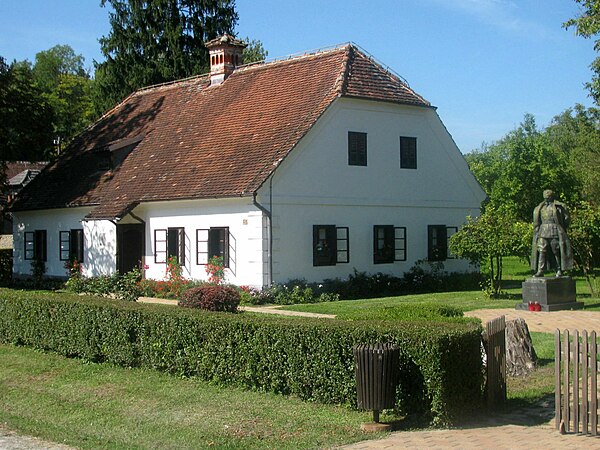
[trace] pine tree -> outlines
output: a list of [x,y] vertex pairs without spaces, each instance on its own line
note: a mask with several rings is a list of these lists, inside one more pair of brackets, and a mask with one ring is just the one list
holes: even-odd
[[101,0],[103,8],[107,3],[114,9],[110,14],[111,33],[100,39],[101,49],[106,61],[96,64],[96,90],[95,101],[97,112],[106,110],[138,88],[207,72],[208,68],[208,52],[203,43],[225,33],[232,33],[238,18],[233,0]]

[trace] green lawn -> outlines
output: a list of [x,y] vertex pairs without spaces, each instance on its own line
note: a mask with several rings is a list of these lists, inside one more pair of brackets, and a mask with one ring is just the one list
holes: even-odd
[[182,379],[155,371],[121,368],[103,364],[88,364],[81,361],[19,347],[0,345],[0,423],[24,433],[86,449],[177,448],[265,448],[290,449],[331,447],[376,437],[360,432],[360,423],[370,421],[370,414],[339,407],[303,402],[297,399],[272,394],[253,392],[231,387],[219,387],[193,379]]
[[[527,264],[515,257],[504,258],[503,283],[503,293],[500,299],[487,300],[481,291],[467,291],[410,295],[372,299],[349,300],[334,302],[285,306],[280,309],[339,315],[341,319],[346,315],[354,316],[367,309],[388,307],[403,303],[430,303],[443,304],[459,308],[466,312],[471,310],[482,309],[514,308],[517,303],[521,302],[521,283],[527,278],[531,276],[531,271]],[[600,309],[600,298],[591,298],[588,284],[583,278],[575,276],[578,301],[584,301],[586,309]]]
[[532,405],[542,400],[553,396],[554,392],[554,335],[550,333],[531,332],[532,342],[538,358],[537,369],[532,373],[523,377],[509,377],[507,384],[507,393],[509,402],[515,405]]
[[[82,448],[128,449],[133,448],[291,448],[326,448],[378,437],[360,432],[360,423],[370,421],[370,413],[353,411],[346,408],[303,402],[295,398],[213,385],[193,379],[183,379],[150,370],[126,369],[103,364],[92,364],[20,347],[0,345],[0,423],[24,433]],[[526,266],[515,259],[509,259],[505,264],[505,294],[503,299],[488,300],[478,291],[427,294],[291,306],[287,309],[355,316],[370,308],[381,308],[403,303],[434,303],[455,306],[465,311],[484,308],[513,308],[520,299],[520,282],[531,274]],[[529,405],[551,397],[553,390],[553,334],[532,333],[534,345],[540,359],[539,369],[527,377],[508,380],[509,406]],[[577,279],[577,289],[581,300],[586,301],[586,308],[600,308],[600,299],[590,299],[585,281]],[[383,420],[398,419],[391,416],[383,416]]]

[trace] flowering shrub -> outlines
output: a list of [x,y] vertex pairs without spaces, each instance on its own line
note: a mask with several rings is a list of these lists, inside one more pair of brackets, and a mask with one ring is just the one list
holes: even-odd
[[68,279],[66,283],[67,289],[78,293],[83,292],[84,286],[84,281],[82,275],[82,265],[76,259],[72,259],[65,262],[64,266],[67,271]]
[[168,258],[165,274],[165,279],[163,280],[144,279],[140,281],[140,287],[144,296],[163,298],[177,299],[186,290],[193,286],[193,282],[183,277],[183,270],[176,256],[172,256]]
[[208,276],[208,283],[218,285],[225,281],[224,261],[222,256],[212,256],[209,260],[205,268],[206,272]]
[[304,280],[292,280],[286,284],[276,284],[268,288],[260,290],[246,286],[240,288],[241,302],[245,304],[277,304],[281,305],[326,302],[339,300],[339,294],[324,291],[322,284],[308,286]]
[[109,276],[107,275],[87,278],[82,276],[80,272],[75,271],[66,283],[66,288],[70,291],[80,293],[92,294],[102,296],[112,296],[127,301],[136,301],[143,293],[141,286],[140,288],[141,273],[140,269],[136,267],[129,272],[123,275],[115,274]]
[[183,279],[183,271],[181,265],[178,261],[178,259],[175,255],[168,258],[165,277],[167,280],[171,280],[175,281]]
[[240,302],[240,295],[237,289],[231,286],[219,285],[206,285],[189,289],[182,294],[178,302],[178,306],[193,308],[199,308],[211,311],[216,311],[237,312],[237,308]]

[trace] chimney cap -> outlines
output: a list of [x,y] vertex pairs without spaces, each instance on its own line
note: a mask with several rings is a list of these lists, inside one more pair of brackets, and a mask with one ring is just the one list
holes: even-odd
[[223,34],[225,35],[220,36],[205,43],[206,48],[213,48],[219,46],[226,45],[239,47],[243,48],[247,47],[247,43],[241,40],[237,39],[231,35],[227,34]]

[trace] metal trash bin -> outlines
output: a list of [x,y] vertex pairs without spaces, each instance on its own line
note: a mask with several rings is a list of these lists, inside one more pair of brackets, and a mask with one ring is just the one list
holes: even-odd
[[395,405],[396,389],[399,379],[399,347],[393,344],[365,344],[355,346],[353,350],[355,358],[355,370],[357,389],[358,408],[365,410],[373,410],[373,421],[379,424],[379,412],[384,409],[392,409]]

